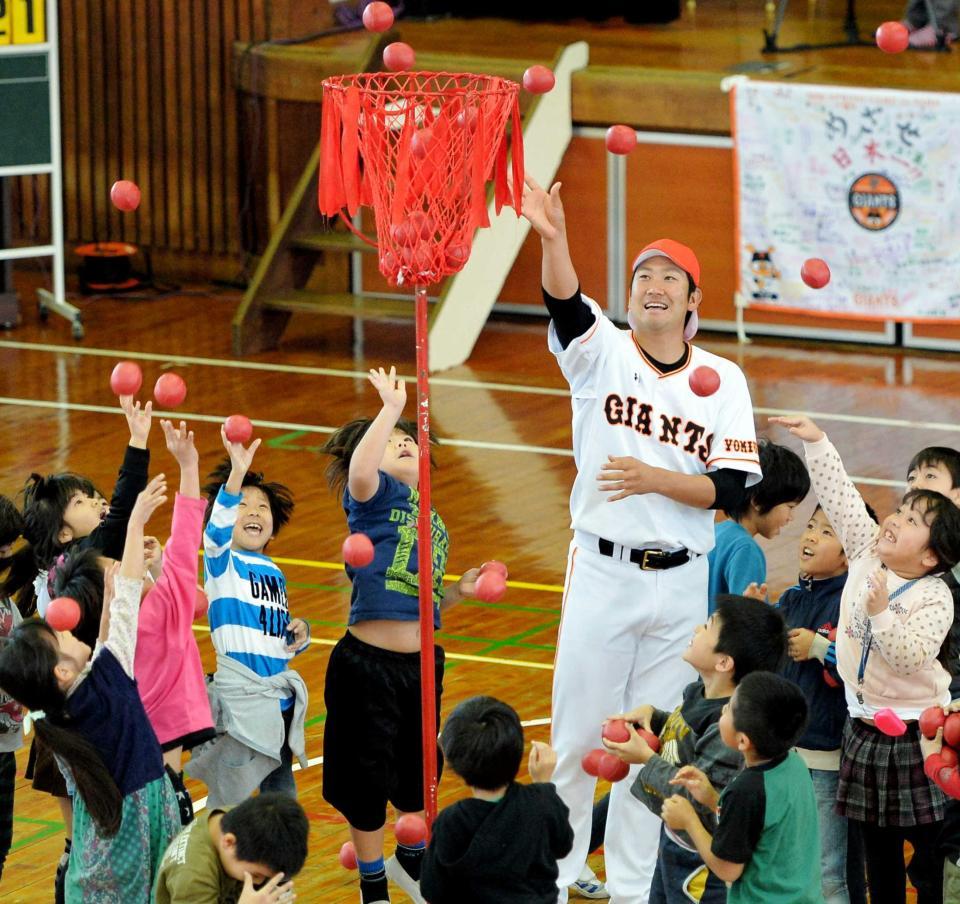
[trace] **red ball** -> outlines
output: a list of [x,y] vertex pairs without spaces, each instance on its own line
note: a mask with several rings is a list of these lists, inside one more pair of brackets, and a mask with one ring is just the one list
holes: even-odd
[[374,557],[374,545],[367,535],[362,533],[352,533],[343,541],[342,550],[344,561],[353,568],[362,568],[370,564]]
[[369,31],[377,33],[387,31],[394,23],[394,12],[389,4],[380,0],[369,3],[362,13],[362,20],[365,28]]
[[[960,799],[960,772],[955,768],[951,768],[946,770],[949,774],[947,780],[941,783],[942,790],[950,797],[954,799]],[[944,774],[942,770],[941,776]]]
[[248,443],[252,437],[253,433],[253,426],[250,420],[246,416],[239,414],[235,414],[228,417],[225,422],[225,435],[229,442],[244,444]]
[[451,243],[445,250],[445,261],[448,267],[455,270],[461,269],[469,258],[470,252],[470,245],[463,243]]
[[596,778],[599,774],[599,763],[601,758],[608,754],[604,748],[596,748],[584,755],[581,761],[581,766],[584,772]]
[[919,727],[922,734],[928,739],[932,739],[936,736],[937,730],[944,726],[947,717],[944,713],[942,707],[936,706],[931,706],[924,710],[919,717]]
[[660,740],[655,734],[642,728],[638,729],[638,733],[647,743],[650,748],[656,753],[658,753],[660,749]]
[[162,375],[157,381],[154,388],[154,396],[158,404],[166,408],[175,408],[183,402],[187,394],[187,387],[185,382],[177,373],[169,372]]
[[690,375],[688,380],[691,390],[697,395],[703,397],[707,397],[715,393],[720,385],[720,379],[718,374],[713,368],[704,365],[694,369]]
[[456,114],[455,122],[458,128],[465,129],[470,132],[475,132],[478,123],[480,114],[478,108],[471,106],[461,110]]
[[119,210],[127,212],[135,210],[139,205],[141,201],[141,192],[138,186],[134,182],[127,180],[119,180],[112,185],[110,192],[110,197],[112,202]]
[[614,125],[607,129],[605,141],[607,150],[613,154],[622,155],[628,154],[637,146],[637,137],[635,129],[625,125]]
[[801,278],[805,284],[814,289],[820,289],[827,285],[830,281],[831,275],[828,265],[823,260],[815,258],[805,260],[800,271]]
[[427,827],[423,818],[414,814],[405,814],[396,822],[395,831],[396,840],[401,844],[407,846],[418,845],[426,840],[427,832]]
[[484,602],[497,602],[502,598],[506,590],[506,581],[502,575],[497,571],[488,571],[479,576],[476,582],[475,594],[475,598]]
[[413,134],[411,141],[411,155],[419,160],[425,159],[434,143],[434,136],[432,128],[428,127],[424,127]]
[[408,71],[412,69],[415,64],[415,54],[413,49],[410,45],[403,42],[395,42],[388,45],[383,52],[383,61],[387,70],[392,71]]
[[612,782],[617,782],[626,777],[629,772],[629,765],[612,754],[606,752],[600,759],[598,765],[598,776]]
[[943,741],[949,746],[955,748],[960,747],[960,713],[953,712],[949,714],[946,718],[943,728]]
[[887,21],[878,26],[875,36],[877,46],[884,52],[890,54],[900,53],[909,46],[909,32],[905,25],[898,21]]
[[73,631],[80,622],[81,613],[79,605],[74,599],[67,597],[59,597],[50,601],[46,610],[45,619],[48,625],[56,631]]
[[122,361],[115,365],[110,377],[111,390],[118,396],[132,396],[138,392],[142,384],[143,375],[140,366],[130,361]]
[[555,84],[555,77],[553,73],[549,68],[539,65],[535,65],[528,68],[524,73],[522,79],[523,88],[530,93],[535,94],[543,94],[552,90]]
[[619,743],[624,743],[630,739],[630,734],[625,721],[621,719],[613,719],[605,722],[602,731],[602,736],[604,739]]
[[509,578],[507,566],[503,562],[496,560],[490,560],[482,564],[479,570],[481,575],[491,571],[499,572],[506,581]]
[[945,744],[941,749],[940,753],[944,766],[949,767],[957,767],[960,762],[957,751]]
[[888,708],[882,708],[876,714],[874,720],[876,726],[880,731],[889,736],[898,737],[904,734],[906,730],[906,725],[900,717],[892,710]]
[[197,588],[195,595],[193,621],[197,621],[206,616],[209,606],[209,600],[205,592],[201,589]]
[[341,846],[338,857],[340,864],[344,869],[351,870],[356,870],[358,867],[357,857],[354,845],[352,841],[347,841]]

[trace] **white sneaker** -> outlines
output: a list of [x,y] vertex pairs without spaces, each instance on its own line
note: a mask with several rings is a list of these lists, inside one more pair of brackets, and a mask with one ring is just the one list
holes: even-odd
[[593,899],[609,899],[610,895],[603,884],[593,872],[589,865],[585,865],[578,878],[570,887],[573,890],[582,898]]
[[397,859],[395,854],[385,861],[385,870],[388,879],[400,887],[410,898],[416,904],[427,904],[421,894],[419,881],[412,878],[406,871]]

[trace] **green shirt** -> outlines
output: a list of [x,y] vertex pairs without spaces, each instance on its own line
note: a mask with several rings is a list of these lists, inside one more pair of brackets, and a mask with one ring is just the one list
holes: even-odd
[[209,831],[209,820],[213,815],[223,814],[223,810],[213,810],[198,817],[178,834],[170,844],[161,862],[154,889],[153,900],[156,904],[236,904],[243,889],[243,883],[228,876],[223,869],[218,851]]
[[793,750],[784,756],[761,765],[744,769],[721,793],[717,829],[713,837],[711,851],[716,857],[734,863],[744,864],[743,874],[729,887],[728,904],[823,904],[818,817],[813,785],[807,767]]

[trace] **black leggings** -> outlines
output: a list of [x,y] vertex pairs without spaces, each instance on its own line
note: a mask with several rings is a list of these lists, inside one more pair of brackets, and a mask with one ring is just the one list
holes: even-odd
[[[943,859],[937,855],[937,841],[943,822],[939,822],[910,827],[880,826],[859,822],[863,839],[871,904],[904,904],[906,897],[906,876],[918,891],[917,904],[943,904]],[[914,851],[909,867],[905,868],[904,841],[910,841]]]

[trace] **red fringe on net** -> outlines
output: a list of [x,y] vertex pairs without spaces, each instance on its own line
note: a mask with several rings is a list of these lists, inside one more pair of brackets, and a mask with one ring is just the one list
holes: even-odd
[[381,271],[392,285],[432,284],[461,269],[468,258],[476,228],[489,226],[486,184],[492,180],[497,214],[507,204],[520,214],[524,174],[523,149],[517,83],[495,77],[445,73],[379,73],[341,76],[324,81],[318,209],[327,217],[345,214],[343,222],[369,242],[349,221],[363,205],[374,209]]

